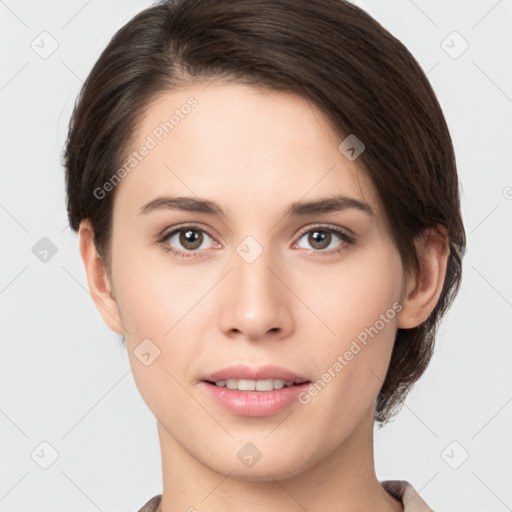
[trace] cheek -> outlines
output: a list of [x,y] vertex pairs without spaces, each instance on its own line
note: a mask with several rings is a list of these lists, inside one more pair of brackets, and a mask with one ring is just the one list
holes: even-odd
[[193,338],[188,330],[194,317],[194,306],[205,292],[192,286],[190,278],[181,269],[175,269],[172,273],[159,265],[153,265],[150,258],[138,257],[134,255],[119,259],[116,263],[116,289],[119,311],[126,333],[127,351],[136,385],[144,401],[157,417],[162,418],[172,410],[180,410],[179,418],[172,421],[178,422],[192,414],[197,414],[197,410],[188,411],[193,405],[180,384],[197,348],[191,342]]
[[164,254],[156,254],[156,249],[150,252],[122,251],[122,244],[118,244],[118,252],[113,254],[114,281],[118,308],[122,323],[126,331],[125,336],[134,376],[142,396],[146,399],[158,401],[159,390],[174,390],[177,397],[181,391],[172,376],[181,379],[180,375],[185,372],[199,347],[193,343],[197,336],[194,330],[198,324],[201,308],[204,304],[201,300],[214,280],[212,276],[199,277],[198,273],[190,266],[179,266],[168,264]]
[[113,263],[116,294],[118,298],[118,307],[122,322],[128,332],[126,338],[135,338],[146,337],[164,340],[165,335],[171,336],[170,331],[189,310],[193,302],[199,300],[197,296],[200,291],[194,284],[196,280],[191,268],[182,267],[166,264],[165,255],[158,250],[122,252],[122,243],[120,243],[117,258],[113,252]]
[[331,333],[325,337],[330,341],[332,347],[338,347],[355,338],[362,332],[376,324],[379,330],[388,337],[395,325],[396,305],[401,297],[401,285],[403,277],[402,264],[398,253],[391,247],[384,246],[374,251],[360,251],[338,267],[321,269],[308,278],[302,292],[307,299],[309,307],[317,313]]
[[[402,277],[402,267],[399,255],[392,247],[374,252],[382,257],[377,258],[370,252],[363,254],[349,266],[336,272],[330,272],[324,276],[320,274],[306,282],[309,290],[304,290],[310,300],[310,309],[320,312],[320,317],[328,329],[323,329],[322,339],[309,346],[311,360],[318,362],[316,372],[319,377],[317,388],[320,402],[329,410],[329,404],[342,402],[349,410],[362,412],[372,405],[383,383],[388,367],[395,339],[397,316],[401,309],[400,296]],[[343,410],[331,408],[331,413],[338,417],[343,415]],[[319,352],[319,342],[322,348]]]

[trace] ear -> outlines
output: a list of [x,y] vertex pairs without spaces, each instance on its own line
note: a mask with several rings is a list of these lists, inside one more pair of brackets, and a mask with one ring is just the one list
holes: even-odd
[[437,304],[443,288],[446,272],[449,253],[449,240],[446,230],[443,226],[436,226],[426,230],[415,242],[420,266],[419,273],[415,275],[410,275],[406,280],[404,293],[402,299],[402,309],[399,314],[396,327],[406,329],[416,327],[425,321]]
[[93,229],[88,218],[80,223],[79,232],[79,237],[80,251],[84,264],[91,296],[95,305],[103,319],[110,329],[119,334],[124,335],[125,330],[122,325],[117,304],[112,289],[104,263],[98,253],[94,242]]

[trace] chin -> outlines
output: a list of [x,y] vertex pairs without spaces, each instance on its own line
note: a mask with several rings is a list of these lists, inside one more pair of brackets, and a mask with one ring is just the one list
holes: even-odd
[[206,464],[213,470],[236,480],[252,482],[269,482],[277,480],[283,480],[294,477],[306,470],[309,466],[306,460],[298,459],[296,455],[290,457],[288,461],[283,454],[280,454],[275,451],[272,457],[265,459],[265,454],[251,467],[244,467],[244,464],[237,458],[234,459],[224,460],[220,467],[218,463],[213,465]]
[[268,467],[252,468],[245,470],[241,470],[238,468],[235,470],[229,470],[224,474],[229,474],[230,478],[241,481],[254,482],[271,482],[277,480],[284,480],[295,476],[301,472],[295,468],[286,467],[286,468],[277,467],[271,464]]

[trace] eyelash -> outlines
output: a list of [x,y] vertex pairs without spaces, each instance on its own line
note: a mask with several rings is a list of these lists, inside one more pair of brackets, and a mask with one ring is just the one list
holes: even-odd
[[[300,232],[298,236],[297,241],[301,239],[305,234],[316,230],[335,234],[340,238],[342,242],[338,248],[327,251],[311,249],[313,253],[323,256],[331,256],[341,252],[351,245],[355,244],[355,239],[340,228],[327,225],[314,225]],[[165,233],[159,237],[158,242],[164,250],[179,258],[192,258],[199,257],[200,250],[188,251],[179,251],[174,249],[167,243],[168,239],[177,233],[188,230],[199,231],[207,234],[210,238],[215,239],[208,230],[192,224],[179,226],[171,231]]]

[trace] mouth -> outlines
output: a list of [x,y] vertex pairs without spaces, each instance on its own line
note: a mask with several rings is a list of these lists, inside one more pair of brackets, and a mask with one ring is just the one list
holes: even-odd
[[248,366],[244,364],[239,364],[233,366],[227,367],[209,374],[202,376],[201,380],[215,386],[232,390],[249,391],[257,391],[266,392],[285,388],[310,382],[305,376],[300,376],[291,370],[281,367],[273,365],[268,365],[256,367]]
[[258,380],[248,379],[223,379],[215,381],[203,381],[209,384],[222,388],[226,388],[232,390],[266,392],[299,385],[311,382],[303,379],[299,379],[296,381],[286,381],[283,379],[274,379],[270,378],[268,379],[262,379]]
[[273,365],[251,367],[244,364],[240,364],[224,368],[203,376],[200,381],[201,387],[210,398],[231,414],[249,417],[261,417],[275,415],[299,403],[298,398],[312,382],[304,376],[301,376],[288,369]]

